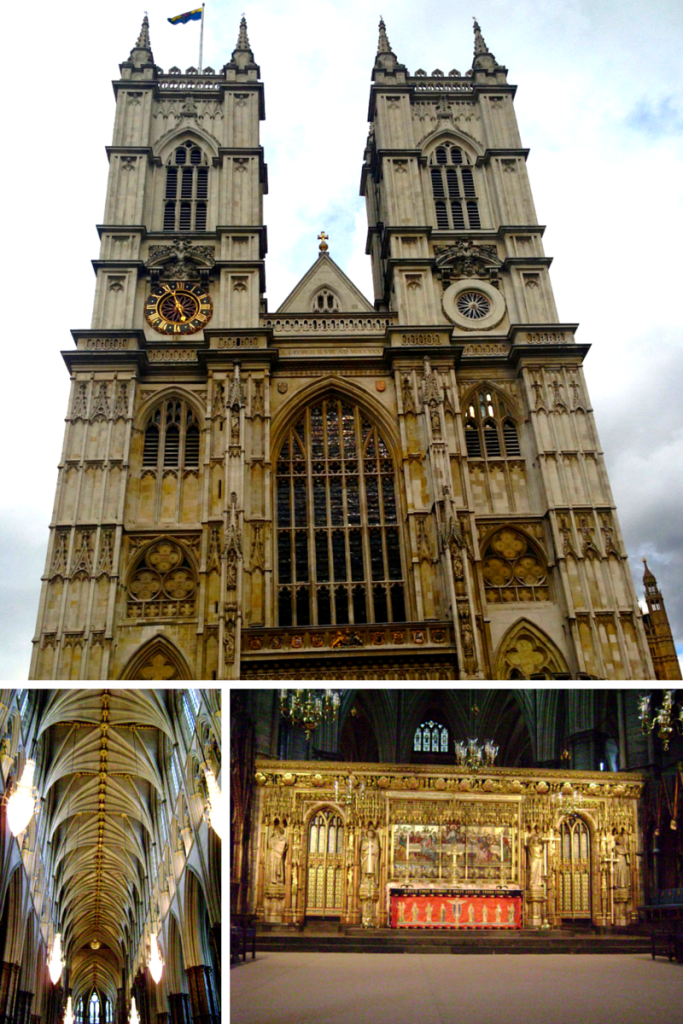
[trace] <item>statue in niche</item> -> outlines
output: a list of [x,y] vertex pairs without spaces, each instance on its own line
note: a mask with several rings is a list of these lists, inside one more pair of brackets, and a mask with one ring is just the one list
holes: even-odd
[[629,842],[628,835],[623,827],[618,835],[615,828],[613,830],[614,840],[615,872],[614,876],[615,888],[629,889],[631,880],[630,869]]
[[231,415],[231,444],[239,444],[240,438],[240,417],[239,410],[233,408]]
[[267,880],[272,884],[283,885],[285,880],[284,865],[288,844],[284,827],[276,820],[268,839],[267,866]]
[[0,755],[10,757],[10,737],[7,732],[3,737],[2,742],[0,748]]
[[527,854],[528,888],[540,888],[543,884],[543,868],[544,864],[543,851],[543,844],[541,839],[538,825],[536,825],[533,832],[530,835],[527,841]]
[[402,395],[403,413],[415,413],[415,407],[413,395],[411,379],[408,375],[404,375],[402,383]]
[[373,828],[369,828],[364,835],[361,841],[360,857],[362,874],[365,879],[371,878],[376,885],[379,880],[380,846],[379,840],[375,831]]

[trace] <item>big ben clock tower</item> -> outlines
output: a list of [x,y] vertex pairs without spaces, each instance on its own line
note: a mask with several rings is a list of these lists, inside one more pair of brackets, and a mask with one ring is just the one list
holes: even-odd
[[[107,191],[91,329],[73,331],[76,349],[64,354],[72,385],[31,669],[32,679],[134,678],[151,680],[228,677],[239,654],[239,586],[244,507],[241,487],[245,417],[263,413],[263,362],[258,335],[266,245],[261,203],[268,186],[258,127],[264,116],[264,94],[243,18],[233,56],[220,72],[211,68],[163,71],[155,65],[146,16],[138,39],[115,84],[116,113]],[[257,532],[263,510],[252,501],[250,512]]]

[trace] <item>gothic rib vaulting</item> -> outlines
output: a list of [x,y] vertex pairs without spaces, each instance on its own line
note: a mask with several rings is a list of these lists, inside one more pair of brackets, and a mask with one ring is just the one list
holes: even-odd
[[576,324],[559,322],[513,107],[514,90],[476,25],[472,70],[410,74],[393,53],[382,21],[373,73],[360,187],[367,206],[375,300],[366,299],[332,259],[325,232],[313,266],[274,314],[265,301],[266,234],[262,209],[268,181],[258,124],[265,116],[264,89],[242,18],[236,49],[222,71],[156,67],[146,17],[138,40],[115,83],[116,111],[92,327],[73,332],[76,350],[65,353],[72,389],[32,659],[31,678],[216,679],[483,679],[680,677],[663,604],[644,630],[582,370],[587,347],[575,341]]
[[[4,690],[0,696],[2,846],[0,852],[0,1021],[4,1024],[69,1024],[68,1008],[76,1024],[126,1024],[134,998],[140,1024],[217,1024],[220,1017],[221,896],[220,839],[205,815],[207,805],[219,831],[219,801],[206,791],[210,772],[220,785],[221,717],[220,690],[44,690]],[[16,801],[31,764],[35,765],[26,820],[16,823]],[[46,962],[53,954],[58,934],[64,963],[60,976],[51,980]],[[155,981],[148,961],[156,944],[164,961],[161,978]]]

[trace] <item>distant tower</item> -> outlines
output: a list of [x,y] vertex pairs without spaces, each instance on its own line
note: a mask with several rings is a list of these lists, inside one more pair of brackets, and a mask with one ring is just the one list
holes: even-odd
[[643,580],[648,613],[642,616],[657,680],[680,680],[682,676],[671,629],[661,592],[658,587],[656,579],[643,558],[645,568]]

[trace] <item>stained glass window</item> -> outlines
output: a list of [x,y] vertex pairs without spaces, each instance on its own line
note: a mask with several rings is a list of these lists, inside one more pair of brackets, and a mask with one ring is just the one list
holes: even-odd
[[430,720],[417,727],[414,736],[413,751],[421,753],[448,753],[448,729],[439,723]]
[[280,626],[321,625],[405,621],[405,597],[400,551],[398,513],[394,465],[384,439],[357,406],[329,397],[307,409],[289,431],[278,457],[276,493],[278,586],[278,620]]
[[100,1002],[97,993],[93,991],[89,1004],[89,1024],[99,1024],[100,1020]]

